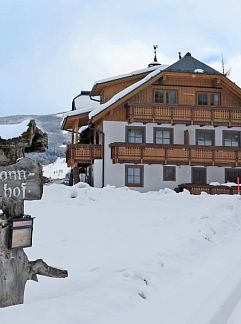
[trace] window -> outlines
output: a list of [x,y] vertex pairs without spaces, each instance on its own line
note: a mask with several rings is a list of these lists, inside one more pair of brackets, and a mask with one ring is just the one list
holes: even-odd
[[154,128],[154,143],[157,144],[173,144],[173,128]]
[[164,92],[160,91],[155,91],[155,103],[162,103],[163,105],[164,101]]
[[237,179],[239,176],[241,180],[241,169],[237,169],[227,168],[225,170],[225,182],[232,182],[237,183]]
[[192,167],[192,183],[197,184],[206,184],[206,168],[200,167]]
[[214,93],[210,94],[210,105],[213,106],[219,106],[220,104],[220,94],[218,93]]
[[138,143],[140,144],[145,142],[145,127],[127,127],[126,130],[126,142],[131,143]]
[[230,131],[223,131],[223,146],[233,147],[237,147],[240,146],[240,132]]
[[208,105],[208,94],[206,93],[198,93],[197,96],[197,104],[200,105]]
[[176,92],[174,91],[168,91],[170,92],[166,92],[166,103],[169,104],[176,104],[177,100],[176,99]]
[[125,182],[126,186],[133,187],[143,187],[144,179],[144,168],[143,166],[139,166],[135,165],[133,166],[126,166],[126,180]]
[[163,181],[176,181],[176,167],[174,166],[163,166]]
[[200,145],[211,146],[215,145],[215,131],[213,130],[196,130],[196,145]]
[[168,104],[176,104],[177,102],[177,92],[175,91],[163,91],[155,90],[154,93],[154,101],[155,103]]
[[208,93],[202,92],[204,93],[197,93],[197,105],[206,106],[208,105],[213,106],[219,106],[220,104],[220,93]]

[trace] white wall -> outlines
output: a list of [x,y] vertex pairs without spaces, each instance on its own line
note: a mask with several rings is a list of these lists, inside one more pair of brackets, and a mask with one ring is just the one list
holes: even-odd
[[102,171],[103,159],[99,160],[95,160],[94,162],[93,169],[94,187],[101,188],[102,186]]
[[[105,135],[104,155],[105,161],[105,185],[110,184],[118,187],[125,186],[125,164],[112,164],[111,151],[109,144],[115,142],[125,142],[125,133],[126,126],[141,126],[146,128],[146,143],[153,143],[153,127],[163,127],[174,128],[174,144],[184,144],[184,130],[188,129],[190,136],[190,145],[195,145],[196,140],[195,137],[195,129],[211,129],[215,130],[215,145],[222,145],[222,131],[231,129],[226,127],[217,127],[207,126],[203,127],[191,125],[192,126],[178,125],[173,126],[169,124],[158,125],[149,123],[145,125],[138,123],[129,124],[126,122],[104,121],[103,128]],[[157,190],[168,187],[173,189],[178,186],[178,184],[191,182],[191,166],[176,166],[176,181],[172,182],[168,181],[163,181],[163,165],[150,165],[144,164],[144,188],[136,188],[137,190],[142,191]],[[215,167],[211,166],[207,168],[207,183],[216,182],[225,183],[225,168],[221,167]],[[100,183],[100,166],[94,172],[98,179],[96,183]],[[235,130],[241,131],[241,128],[234,127],[230,130]]]

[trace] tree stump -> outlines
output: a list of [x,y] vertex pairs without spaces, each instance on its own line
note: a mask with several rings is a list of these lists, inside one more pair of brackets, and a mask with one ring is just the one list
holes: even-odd
[[[47,265],[43,260],[39,259],[35,261],[29,261],[27,256],[22,248],[18,248],[10,249],[8,245],[8,237],[11,224],[13,219],[20,218],[24,215],[24,199],[0,197],[0,208],[2,211],[2,215],[0,212],[0,307],[5,307],[18,304],[22,304],[24,300],[24,294],[26,282],[30,280],[38,281],[37,276],[38,275],[60,278],[68,277],[68,271],[57,269]],[[18,138],[8,140],[0,138],[0,166],[7,166],[16,163],[18,159],[24,157],[24,152],[33,152],[46,150],[47,144],[47,135],[37,128],[34,121],[31,121],[27,130]]]

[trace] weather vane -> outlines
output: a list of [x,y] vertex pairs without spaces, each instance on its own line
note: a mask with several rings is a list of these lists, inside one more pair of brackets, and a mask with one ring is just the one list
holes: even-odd
[[154,51],[154,62],[157,62],[156,51],[157,51],[158,45],[153,45]]

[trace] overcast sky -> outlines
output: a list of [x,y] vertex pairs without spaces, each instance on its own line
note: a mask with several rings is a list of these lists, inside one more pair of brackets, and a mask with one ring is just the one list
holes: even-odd
[[1,86],[0,105],[0,116],[16,114],[38,114],[55,113],[70,110],[72,98],[82,90],[89,90],[96,80],[146,67],[149,62],[153,60],[152,44],[158,44],[158,60],[164,64],[174,63],[178,58],[178,50],[185,54],[188,50],[198,59],[219,69],[221,68],[221,53],[223,53],[227,69],[231,68],[230,78],[241,86],[241,0],[222,1],[212,0],[193,1],[189,0],[120,0],[0,0],[0,37],[1,41],[0,56],[0,82]]

